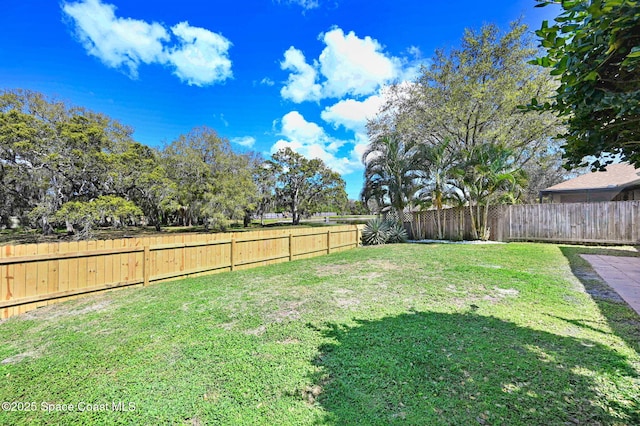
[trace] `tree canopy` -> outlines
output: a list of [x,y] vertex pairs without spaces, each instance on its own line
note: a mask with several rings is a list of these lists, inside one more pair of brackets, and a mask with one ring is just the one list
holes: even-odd
[[17,216],[25,227],[38,227],[46,234],[61,226],[80,237],[90,237],[92,229],[99,225],[121,226],[130,223],[147,223],[155,226],[157,230],[168,224],[202,225],[206,228],[224,229],[228,220],[250,219],[252,214],[263,214],[267,209],[276,207],[275,199],[292,210],[296,224],[302,213],[312,213],[325,208],[346,208],[346,195],[342,179],[319,160],[309,160],[293,152],[277,153],[269,162],[256,153],[236,153],[229,142],[209,127],[197,127],[178,137],[162,149],[155,149],[133,141],[133,129],[105,115],[69,105],[36,92],[24,90],[6,90],[0,93],[0,200],[0,225],[10,226],[10,217]]
[[347,200],[344,181],[339,174],[330,169],[319,159],[310,160],[288,148],[284,148],[273,154],[268,163],[269,168],[275,177],[276,186],[275,194],[279,204],[288,208],[291,215],[293,224],[298,224],[303,214],[321,210],[319,207],[325,207],[330,206],[342,209],[346,206]]
[[557,136],[566,141],[564,146],[566,166],[570,167],[591,165],[593,169],[601,169],[617,156],[640,167],[640,5],[639,1],[619,0],[594,0],[550,1],[538,0],[540,6],[556,4],[561,6],[562,11],[551,26],[546,20],[536,34],[540,37],[541,43],[547,54],[532,62],[551,70],[551,74],[559,76],[560,82],[554,96],[550,99],[540,96],[534,98],[528,108],[540,111],[552,111],[566,122],[566,131]]
[[[559,121],[550,111],[540,115],[524,114],[519,107],[534,97],[551,95],[556,84],[548,72],[528,63],[537,53],[533,40],[527,36],[527,26],[515,22],[506,33],[490,23],[478,30],[466,29],[460,46],[447,51],[437,49],[429,67],[423,67],[419,77],[414,83],[397,85],[390,90],[387,103],[380,114],[367,125],[372,144],[364,159],[366,169],[363,196],[366,200],[374,197],[379,203],[398,209],[422,203],[439,209],[447,202],[488,208],[491,203],[520,199],[522,186],[528,186],[523,171],[530,162],[549,156],[557,156],[558,151],[549,150],[553,137],[561,130]],[[486,235],[485,225],[474,220],[474,228],[479,236]],[[402,157],[402,167],[398,161]]]

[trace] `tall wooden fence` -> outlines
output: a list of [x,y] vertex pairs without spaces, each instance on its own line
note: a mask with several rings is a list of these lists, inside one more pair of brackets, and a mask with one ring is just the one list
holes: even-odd
[[0,246],[0,317],[7,318],[46,305],[93,292],[100,292],[128,286],[145,286],[151,283],[226,271],[245,269],[263,265],[312,257],[357,247],[360,239],[360,229],[356,224],[318,228],[301,228],[217,234],[181,234],[138,238]]
[[[579,243],[634,244],[640,244],[640,201],[624,201],[619,202],[570,203],[498,206],[490,207],[488,226],[490,230],[490,239],[498,241],[533,241]],[[445,218],[444,223],[445,239],[469,239],[471,235],[471,221],[468,207],[445,210],[442,214]],[[411,227],[416,239],[432,239],[437,237],[436,211],[430,211],[415,213]]]
[[[450,240],[468,240],[473,239],[472,234],[472,227],[471,214],[477,215],[477,210],[474,206],[471,211],[468,207],[444,209],[438,213],[436,210],[430,210],[414,213],[411,224],[411,230],[412,236],[416,239],[438,239],[438,222],[437,215],[440,214],[440,221],[443,232],[443,239]],[[504,217],[505,211],[508,206],[490,206],[489,211],[489,219],[487,225],[490,231],[489,235],[489,239],[497,241],[504,241],[505,237],[505,226]],[[481,221],[484,216],[484,209],[480,208],[480,213]]]

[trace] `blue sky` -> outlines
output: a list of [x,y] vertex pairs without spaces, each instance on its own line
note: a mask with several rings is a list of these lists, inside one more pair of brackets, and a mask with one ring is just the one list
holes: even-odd
[[367,143],[365,120],[373,116],[383,100],[386,84],[414,79],[420,65],[427,62],[436,48],[456,47],[465,27],[478,28],[484,23],[495,23],[506,29],[509,23],[521,16],[533,32],[544,19],[553,19],[556,8],[534,8],[535,0],[456,1],[298,0],[193,0],[144,2],[117,0],[4,0],[0,20],[0,89],[24,88],[37,91],[108,115],[134,128],[136,141],[159,148],[196,126],[208,125],[232,141],[237,151],[254,150],[268,156],[278,148],[288,146],[308,157],[319,157],[345,178],[349,197],[357,199],[362,185],[363,167],[359,158]]

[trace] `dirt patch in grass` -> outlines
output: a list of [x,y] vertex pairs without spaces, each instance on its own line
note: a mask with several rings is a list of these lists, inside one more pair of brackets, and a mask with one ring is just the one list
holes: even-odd
[[356,298],[347,298],[345,299],[338,299],[337,298],[336,303],[339,308],[344,309],[359,305],[360,304],[360,300]]
[[494,291],[502,298],[507,297],[515,297],[519,295],[519,290],[510,288],[506,289],[502,288],[494,287]]
[[353,265],[345,264],[330,264],[328,265],[320,265],[315,268],[315,272],[318,277],[325,277],[343,274],[348,272],[353,271]]
[[200,418],[194,417],[196,418],[189,419],[183,424],[186,426],[201,426],[206,424],[199,419]]
[[49,320],[58,318],[79,316],[94,312],[98,312],[105,311],[112,303],[112,301],[103,297],[105,296],[98,296],[99,300],[93,301],[87,304],[87,299],[82,299],[82,305],[78,306],[71,306],[64,304],[56,304],[43,307],[28,312],[22,315],[22,318],[27,319],[36,319]]
[[1,361],[0,360],[0,364],[13,364],[18,363],[27,358],[35,358],[39,356],[40,354],[34,351],[29,351],[27,352],[21,353],[7,358]]
[[371,280],[377,279],[383,277],[386,272],[403,270],[402,266],[387,260],[375,260],[371,259],[358,265],[354,268],[355,265],[351,264],[343,264],[321,265],[316,267],[315,272],[318,277],[331,277],[339,275],[345,275],[350,277]]
[[369,260],[364,264],[367,265],[366,269],[378,269],[384,271],[392,271],[403,270],[402,266],[392,262],[388,260],[381,260],[377,259],[375,260]]
[[302,301],[296,301],[294,302],[286,302],[282,308],[275,312],[269,315],[270,319],[275,322],[282,322],[286,320],[296,320],[300,318],[300,314],[301,306],[305,303]]
[[380,272],[370,272],[368,273],[359,275],[356,277],[366,280],[373,280],[381,278],[385,275],[384,274]]
[[283,344],[297,344],[302,342],[299,339],[295,338],[287,338],[287,339],[280,341],[279,341],[276,343]]
[[218,327],[223,329],[227,331],[231,330],[235,327],[236,323],[235,321],[231,321],[233,322],[222,323],[217,325]]
[[258,327],[257,328],[248,330],[244,332],[245,334],[250,335],[259,336],[263,334],[266,330],[266,326],[262,325]]
[[509,288],[503,288],[495,287],[491,290],[481,287],[480,289],[482,293],[471,294],[466,290],[458,288],[452,285],[447,285],[446,290],[456,296],[453,300],[456,306],[460,307],[464,307],[479,301],[486,301],[493,304],[498,303],[507,298],[516,298],[520,293],[517,289]]

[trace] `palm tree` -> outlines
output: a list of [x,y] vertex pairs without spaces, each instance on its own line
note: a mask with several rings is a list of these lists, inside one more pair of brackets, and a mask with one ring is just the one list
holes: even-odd
[[[491,144],[482,144],[474,147],[464,153],[465,159],[456,170],[458,186],[469,202],[473,238],[489,239],[488,218],[489,207],[492,203],[496,203],[501,199],[508,199],[513,203],[518,197],[519,191],[526,182],[525,174],[515,163],[512,151],[499,145]],[[474,216],[472,209],[474,203],[477,209]],[[481,207],[484,207],[484,215],[481,215]]]
[[362,197],[365,202],[372,198],[376,200],[380,206],[385,206],[384,210],[391,210],[401,222],[404,208],[411,203],[418,188],[419,170],[419,150],[416,142],[403,140],[397,133],[389,133],[374,139],[362,156],[362,160],[365,166],[365,179]]
[[442,142],[429,145],[423,144],[420,149],[421,169],[424,186],[418,191],[418,199],[422,202],[436,208],[437,239],[444,239],[444,229],[446,226],[446,217],[443,210],[443,206],[452,196],[452,187],[450,183],[452,176],[452,170],[455,165],[455,161],[452,154],[449,150],[450,146],[449,139]]

